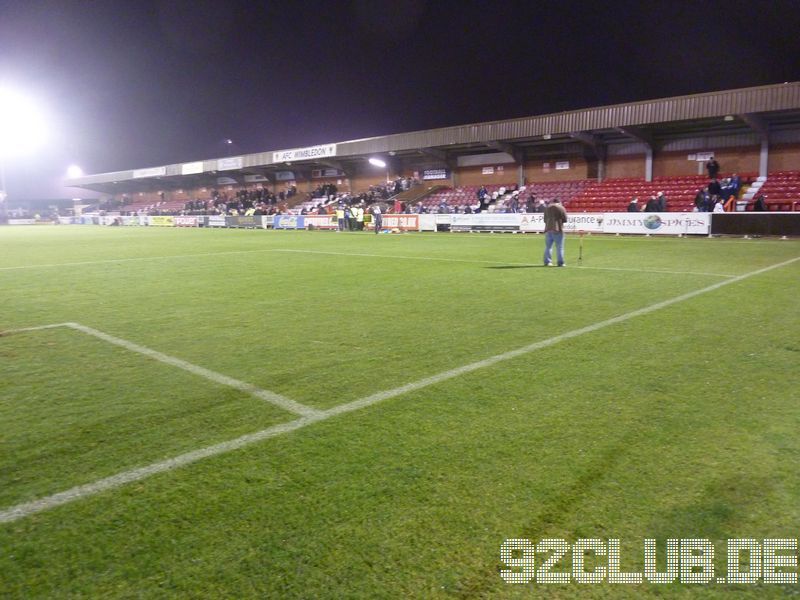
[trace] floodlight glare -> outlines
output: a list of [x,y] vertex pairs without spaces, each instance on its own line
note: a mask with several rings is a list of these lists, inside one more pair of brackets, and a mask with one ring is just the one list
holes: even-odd
[[372,165],[380,168],[384,168],[386,167],[386,163],[382,160],[377,158],[369,158],[368,162]]
[[82,177],[84,173],[81,167],[77,165],[70,165],[67,170],[67,177],[71,179]]
[[30,153],[42,144],[45,138],[46,130],[45,121],[39,108],[34,101],[23,94],[9,88],[0,88],[0,155],[5,156],[18,155]]

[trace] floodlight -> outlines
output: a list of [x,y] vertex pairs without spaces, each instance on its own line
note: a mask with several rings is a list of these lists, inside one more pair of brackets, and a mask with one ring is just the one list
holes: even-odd
[[84,173],[81,167],[73,164],[68,167],[67,172],[67,177],[71,179],[82,177]]
[[374,158],[369,158],[368,162],[372,165],[381,168],[385,168],[386,166],[386,162],[380,159],[376,158],[372,157]]
[[46,124],[41,111],[34,101],[25,95],[10,88],[0,88],[0,155],[5,157],[30,153],[42,144],[46,135]]

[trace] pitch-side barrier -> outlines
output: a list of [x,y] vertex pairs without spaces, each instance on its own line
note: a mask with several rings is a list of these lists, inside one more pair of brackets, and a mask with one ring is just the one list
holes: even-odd
[[[565,228],[569,232],[653,235],[708,235],[713,234],[800,235],[800,213],[719,213],[668,212],[664,213],[571,213]],[[75,217],[59,217],[58,222],[62,224],[117,226],[192,227],[303,230],[310,229],[335,230],[339,226],[334,215],[204,216],[143,216],[83,215]],[[482,213],[478,214],[389,214],[383,216],[383,229],[391,231],[505,232],[539,233],[544,231],[543,213]],[[25,225],[34,224],[31,219],[9,219],[9,225]],[[372,224],[368,222],[364,224],[364,230],[372,230]]]

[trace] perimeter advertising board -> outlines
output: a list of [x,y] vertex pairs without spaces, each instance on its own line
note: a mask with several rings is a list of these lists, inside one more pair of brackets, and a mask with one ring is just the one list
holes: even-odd
[[211,215],[207,217],[206,227],[226,227],[226,217],[223,215]]
[[522,215],[513,213],[481,213],[477,214],[452,214],[450,226],[451,231],[519,231],[521,219]]
[[243,215],[239,216],[226,216],[226,225],[231,228],[244,228],[248,229],[259,228],[265,228],[263,221],[263,217],[260,215]]
[[404,214],[396,215],[388,214],[383,216],[382,225],[383,229],[396,229],[404,231],[419,231],[419,217],[415,214]]
[[147,219],[148,225],[153,226],[171,227],[174,226],[174,216],[148,216]]
[[273,229],[305,229],[305,215],[275,215],[273,222]]
[[176,216],[174,219],[175,226],[182,227],[197,227],[199,220],[197,216]]
[[[605,217],[604,213],[576,213],[574,214],[568,214],[568,218],[565,228],[565,232],[577,232],[581,231],[589,233],[604,233],[603,225]],[[543,213],[533,213],[531,214],[519,214],[520,220],[520,226],[519,230],[523,232],[544,232],[544,217]]]
[[603,233],[638,234],[694,235],[707,235],[710,230],[711,213],[605,213],[603,227]]
[[306,228],[323,229],[337,229],[338,227],[337,220],[335,215],[305,215],[304,219]]

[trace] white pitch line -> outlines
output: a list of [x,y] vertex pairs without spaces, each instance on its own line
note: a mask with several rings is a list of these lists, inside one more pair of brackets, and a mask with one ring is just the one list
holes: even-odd
[[0,332],[3,335],[61,327],[66,327],[89,335],[158,361],[184,370],[219,384],[233,388],[265,401],[292,413],[303,416],[313,416],[321,413],[321,411],[301,404],[274,392],[262,389],[256,386],[210,370],[181,359],[168,355],[135,343],[74,322],[67,322],[12,330]]
[[296,402],[279,394],[259,388],[253,385],[210,370],[194,364],[129,341],[77,323],[66,323],[65,326],[98,338],[104,341],[143,355],[158,361],[171,365],[212,381],[241,391],[261,399],[292,413],[304,416],[311,416],[319,413],[320,411]]
[[62,492],[0,510],[0,523],[12,522],[49,509],[164,472],[188,465],[203,459],[233,451],[276,436],[298,430],[314,423],[376,404],[392,398],[472,372],[594,331],[641,316],[645,315],[751,277],[800,261],[800,256],[792,259],[766,267],[663,301],[581,328],[570,331],[538,342],[453,369],[401,386],[373,394],[357,400],[286,423],[278,425],[231,440],[182,454],[170,459],[120,473],[88,484],[77,486]]
[[28,327],[9,330],[0,331],[0,336],[8,335],[13,334],[36,331],[62,327],[66,327],[70,324],[66,323],[56,323],[54,324],[50,324],[38,326]]

